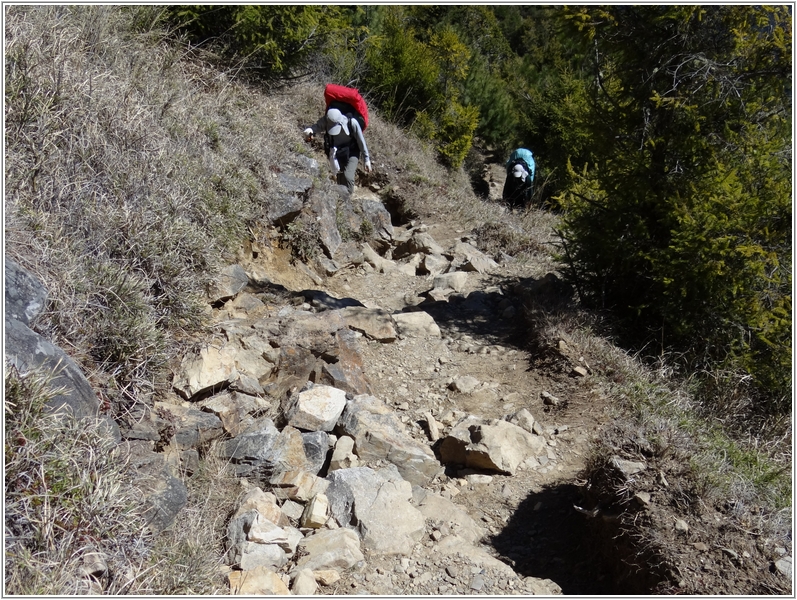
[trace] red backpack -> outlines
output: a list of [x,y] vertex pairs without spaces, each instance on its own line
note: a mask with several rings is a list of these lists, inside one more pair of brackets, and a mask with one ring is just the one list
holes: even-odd
[[324,92],[324,96],[327,110],[335,107],[350,118],[356,118],[360,126],[363,131],[367,128],[369,119],[367,105],[357,89],[347,87],[331,83],[326,85]]

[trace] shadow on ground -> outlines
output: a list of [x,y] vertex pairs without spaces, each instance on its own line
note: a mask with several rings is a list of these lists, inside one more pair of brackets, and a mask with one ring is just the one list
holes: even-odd
[[571,483],[549,487],[528,496],[518,507],[502,531],[489,540],[502,557],[512,564],[515,571],[525,577],[547,578],[557,583],[565,595],[620,595],[626,593],[614,584],[606,558],[599,555],[599,545],[592,541],[586,517],[572,507],[580,504],[579,488]]

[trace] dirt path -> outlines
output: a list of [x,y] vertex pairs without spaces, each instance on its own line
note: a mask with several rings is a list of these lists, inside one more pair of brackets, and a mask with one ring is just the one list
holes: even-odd
[[[543,427],[547,447],[537,466],[521,470],[513,476],[467,477],[467,473],[448,472],[429,487],[458,505],[489,532],[480,548],[511,567],[519,578],[505,577],[493,570],[476,568],[462,556],[461,564],[437,552],[434,540],[428,538],[417,544],[411,558],[367,556],[364,569],[351,571],[326,594],[515,594],[542,593],[522,586],[523,577],[551,579],[567,594],[611,593],[594,567],[590,547],[586,547],[585,520],[572,506],[579,502],[577,479],[591,437],[605,420],[605,403],[593,392],[591,380],[560,371],[547,372],[532,367],[522,330],[519,298],[510,294],[511,284],[521,278],[541,278],[552,266],[544,263],[509,263],[490,275],[469,274],[467,290],[448,302],[423,303],[422,293],[432,288],[432,279],[395,272],[382,274],[370,269],[346,270],[313,286],[335,297],[354,299],[369,307],[379,307],[395,313],[414,306],[429,313],[441,329],[441,338],[408,338],[385,344],[362,339],[365,369],[375,395],[395,409],[417,439],[429,440],[424,415],[430,412],[442,427],[468,414],[487,419],[511,415],[525,407]],[[428,231],[443,248],[449,247],[465,233],[443,224],[428,223]],[[473,393],[463,395],[448,388],[453,378],[462,374],[476,378],[481,384]],[[543,391],[560,400],[558,408],[544,404]]]

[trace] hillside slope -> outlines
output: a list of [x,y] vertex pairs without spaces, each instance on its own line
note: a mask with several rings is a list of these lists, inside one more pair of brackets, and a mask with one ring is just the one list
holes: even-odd
[[[353,199],[341,196],[330,213],[317,208],[336,193],[319,148],[302,142],[301,130],[321,116],[322,84],[311,81],[267,93],[213,67],[204,55],[131,28],[125,13],[104,7],[14,7],[6,14],[7,66],[6,254],[34,274],[48,290],[48,303],[34,329],[66,350],[80,366],[129,445],[136,444],[167,465],[186,490],[185,504],[164,534],[151,535],[115,502],[95,506],[98,515],[130,526],[125,533],[80,537],[66,517],[54,530],[31,514],[27,538],[7,541],[8,593],[67,593],[85,579],[95,591],[170,594],[229,592],[228,522],[243,491],[269,481],[242,480],[218,452],[232,432],[184,446],[173,415],[209,399],[178,395],[182,361],[196,350],[229,342],[254,319],[273,319],[288,327],[306,317],[332,321],[341,304],[381,310],[388,315],[427,313],[439,329],[439,337],[402,335],[387,343],[358,333],[360,369],[373,395],[407,428],[409,439],[441,457],[439,442],[429,429],[430,417],[438,422],[441,441],[468,417],[507,423],[523,409],[532,414],[543,449],[511,474],[452,463],[411,494],[414,508],[433,495],[451,501],[486,531],[478,541],[444,553],[447,523],[428,517],[416,543],[402,555],[371,552],[317,593],[350,594],[578,593],[784,593],[791,589],[788,511],[759,490],[768,476],[775,499],[785,486],[764,461],[741,474],[713,458],[692,415],[687,393],[665,368],[650,370],[602,337],[604,321],[579,309],[576,295],[556,278],[554,215],[533,208],[517,214],[473,192],[472,181],[486,166],[474,154],[470,171],[446,172],[423,145],[374,113],[367,135],[375,173],[361,178]],[[284,405],[307,381],[286,384],[287,363],[278,363],[254,395],[268,406],[247,416],[282,418]],[[426,256],[445,255],[445,268],[466,275],[460,289],[438,293]],[[226,296],[213,295],[214,285],[229,264],[243,268],[247,285]],[[7,480],[6,497],[63,498],[56,490],[31,486],[21,477]],[[389,211],[392,232],[380,238],[376,226],[362,227],[365,201]],[[456,244],[470,244],[496,263],[476,270],[457,258]],[[398,251],[414,232],[427,234],[443,251]],[[10,460],[33,445],[7,436],[6,468],[31,469]],[[94,551],[105,554],[106,568],[98,572],[81,571]],[[6,392],[20,393],[16,374],[6,366]],[[361,466],[385,470],[394,462],[363,459]],[[64,544],[57,562],[42,539]],[[324,231],[339,233],[341,246],[331,251]],[[135,478],[114,473],[126,495]],[[455,381],[464,375],[475,379],[473,390]],[[336,364],[318,351],[315,366]],[[275,332],[271,348],[288,347]],[[364,242],[379,251],[362,257]],[[627,471],[628,462],[644,465],[638,472]],[[285,192],[286,180],[302,188]]]

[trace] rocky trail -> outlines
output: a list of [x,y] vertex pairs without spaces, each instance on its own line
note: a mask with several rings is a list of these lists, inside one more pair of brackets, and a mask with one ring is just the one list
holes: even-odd
[[[365,374],[373,384],[374,394],[396,409],[417,439],[429,440],[428,415],[432,415],[444,432],[467,414],[483,419],[509,419],[523,409],[532,413],[540,438],[546,440],[543,450],[512,475],[474,469],[449,468],[426,489],[453,502],[485,530],[476,549],[493,559],[482,562],[455,548],[440,550],[446,527],[442,522],[430,521],[431,528],[407,557],[369,557],[365,571],[346,574],[333,593],[410,594],[511,594],[596,593],[602,588],[601,577],[591,564],[584,519],[572,506],[579,501],[576,480],[589,439],[602,419],[603,405],[590,395],[588,382],[577,373],[552,373],[530,367],[531,359],[516,325],[523,297],[513,293],[513,285],[528,276],[529,266],[508,264],[490,274],[471,273],[465,288],[456,297],[424,306],[422,294],[430,289],[434,279],[397,273],[359,272],[329,281],[331,295],[356,298],[366,305],[399,312],[413,306],[432,316],[440,331],[440,337],[406,336],[389,345],[371,341],[364,346]],[[432,223],[426,231],[446,249],[463,240],[463,231]],[[473,389],[457,387],[461,378],[471,377]],[[567,407],[546,404],[546,395],[558,404],[567,399]],[[540,587],[538,579],[554,582]]]
[[[241,477],[245,495],[227,529],[230,591],[256,593],[409,595],[430,594],[524,594],[595,593],[608,588],[586,536],[585,519],[574,506],[580,501],[577,478],[589,440],[604,418],[602,399],[590,390],[589,370],[562,340],[558,349],[563,359],[555,369],[535,369],[517,322],[530,295],[557,292],[557,277],[544,274],[548,265],[496,261],[477,250],[464,232],[444,223],[414,223],[388,228],[376,253],[369,244],[341,244],[334,256],[346,255],[347,264],[325,278],[317,274],[324,268],[292,264],[286,251],[271,245],[245,247],[212,298],[217,337],[186,355],[176,372],[173,395],[135,425],[141,460],[158,452],[174,467],[198,462],[197,445],[226,435],[221,452]],[[358,189],[355,200],[378,203],[376,195]],[[169,514],[167,495],[154,493],[153,501]],[[269,397],[288,397],[279,408],[262,401]],[[171,440],[164,446],[164,422],[172,423]]]
[[[685,514],[671,508],[679,464],[648,465],[644,454],[619,448],[605,466],[605,498],[615,499],[617,485],[624,489],[623,519],[654,524],[671,555],[644,554],[618,537],[617,518],[581,480],[592,440],[608,426],[612,407],[597,376],[573,339],[532,339],[525,315],[573,296],[555,274],[555,264],[543,254],[522,262],[499,252],[494,258],[478,250],[470,232],[435,214],[397,225],[379,195],[360,187],[353,196],[328,183],[316,188],[311,177],[283,176],[284,203],[272,206],[272,230],[245,242],[207,295],[208,333],[188,342],[171,366],[172,379],[156,393],[126,406],[114,419],[103,417],[130,466],[153,533],[173,527],[196,489],[191,479],[220,465],[234,480],[234,504],[218,540],[229,593],[314,595],[577,595],[676,592],[771,593],[791,574],[791,555],[784,543],[738,528],[730,507]],[[57,381],[66,391],[51,402],[67,404],[78,417],[103,413],[92,387],[69,357],[27,326],[44,304],[47,292],[24,268],[6,262],[11,349],[19,365],[34,364],[43,350],[51,363],[68,367]],[[285,220],[311,230],[325,251],[302,260],[284,242]],[[84,565],[85,588],[98,594],[112,585],[102,561]],[[341,236],[341,230],[371,232],[367,240]],[[297,155],[297,172],[316,163]]]
[[[317,74],[272,85],[226,66],[222,52],[162,31],[164,11],[70,10],[66,9],[8,11],[9,118],[16,124],[8,142],[5,284],[6,446],[6,588],[13,593],[313,595],[789,595],[793,590],[791,427],[775,435],[737,426],[757,401],[744,381],[722,371],[697,394],[690,364],[615,345],[610,312],[588,310],[558,274],[551,252],[559,216],[541,208],[509,213],[501,201],[505,155],[475,143],[458,170],[443,168],[430,145],[374,110],[368,135],[373,171],[360,174],[354,194],[333,182],[321,140],[303,141],[301,131],[322,114],[322,80],[349,63],[341,53],[310,65]],[[559,167],[554,158],[538,179],[538,199],[547,196]],[[717,386],[717,402],[700,400]]]

